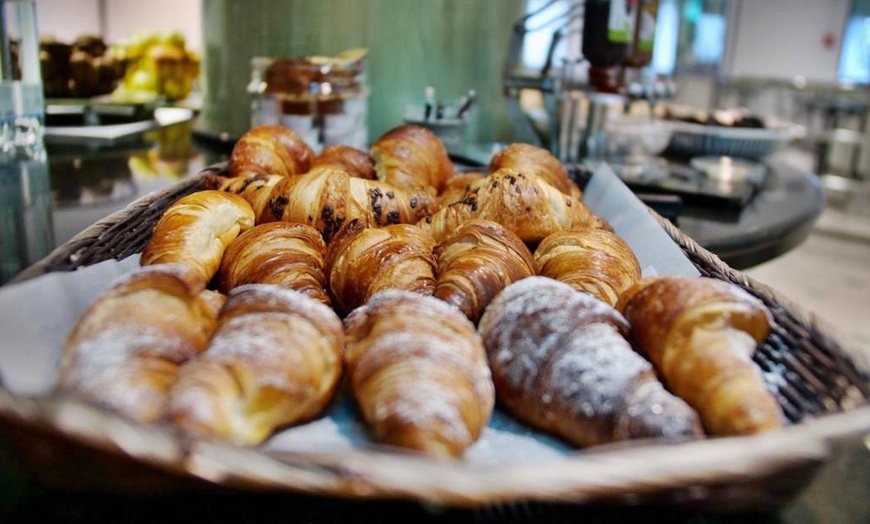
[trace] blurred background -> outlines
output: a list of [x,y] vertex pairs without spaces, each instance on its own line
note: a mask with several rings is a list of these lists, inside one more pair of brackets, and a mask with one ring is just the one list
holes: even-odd
[[[870,0],[89,0],[30,0],[36,11],[45,145],[12,162],[5,156],[18,145],[0,148],[0,285],[95,222],[226,157],[237,137],[256,124],[291,126],[317,150],[337,142],[364,149],[384,132],[407,121],[427,126],[442,137],[457,167],[479,170],[497,150],[511,142],[529,142],[548,149],[578,173],[606,162],[640,199],[731,266],[768,285],[818,318],[866,370],[870,368],[870,328],[865,319],[870,296],[870,79]],[[870,517],[863,495],[870,483],[866,443],[831,465],[818,483],[777,522],[866,522]],[[18,41],[9,41],[0,51],[14,55]]]

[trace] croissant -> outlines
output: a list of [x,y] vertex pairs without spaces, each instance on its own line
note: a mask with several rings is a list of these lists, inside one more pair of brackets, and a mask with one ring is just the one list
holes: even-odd
[[432,297],[400,290],[387,290],[374,295],[367,304],[353,311],[345,320],[346,346],[344,357],[352,393],[369,428],[378,441],[438,457],[456,457],[476,441],[491,416],[494,404],[493,384],[481,341],[471,322],[455,309]]
[[140,262],[141,266],[164,263],[182,263],[194,269],[205,287],[217,271],[227,245],[243,231],[255,225],[252,207],[241,196],[214,190],[204,190],[185,196],[168,207],[155,226],[150,240],[141,254]]
[[534,260],[526,245],[513,233],[495,222],[475,219],[462,225],[450,238],[436,246],[434,253],[438,263],[437,280],[433,296],[457,307],[473,322],[477,322],[484,309],[496,294],[511,283],[535,274]]
[[230,157],[229,174],[233,177],[245,177],[274,174],[284,176],[290,176],[302,174],[308,172],[315,154],[313,150],[294,132],[286,127],[275,125],[264,125],[250,129],[241,136],[234,146]]
[[474,172],[467,172],[453,175],[446,182],[444,191],[438,197],[439,207],[444,207],[454,202],[464,199],[468,194],[474,184],[488,175],[484,173]]
[[706,277],[660,276],[643,279],[624,292],[618,306],[631,324],[634,341],[654,365],[670,390],[684,399],[698,411],[708,432],[717,435],[738,435],[755,433],[779,427],[783,424],[783,413],[775,398],[767,391],[760,371],[750,358],[758,345],[772,330],[770,313],[760,301],[734,284]]
[[594,226],[598,224],[595,216],[580,200],[563,194],[539,178],[509,169],[502,169],[475,183],[466,198],[441,209],[433,215],[420,221],[418,225],[432,234],[437,241],[442,241],[463,223],[472,218],[494,221],[511,230],[525,242],[537,242],[555,231],[580,226]]
[[350,146],[342,145],[334,145],[326,148],[314,159],[311,166],[312,170],[318,168],[330,168],[339,169],[347,172],[350,176],[360,178],[372,180],[376,179],[374,161],[368,153]]
[[528,175],[538,176],[563,193],[580,199],[582,195],[580,188],[570,179],[567,169],[558,159],[545,149],[526,143],[514,143],[507,146],[495,154],[490,161],[489,168],[491,173],[503,168],[515,169]]
[[139,421],[150,422],[160,419],[165,411],[168,389],[176,377],[180,365],[203,350],[216,326],[216,321],[222,301],[219,294],[202,290],[202,280],[188,267],[176,264],[161,264],[138,269],[129,275],[117,280],[88,307],[66,339],[62,353],[58,383],[61,390],[81,395],[94,403],[108,407]]
[[272,188],[285,177],[278,175],[255,175],[248,177],[226,177],[219,175],[207,175],[203,181],[203,189],[223,191],[240,195],[252,206],[255,218],[260,217],[269,204]]
[[205,351],[182,367],[169,393],[167,419],[189,434],[227,439],[243,445],[258,445],[280,427],[300,422],[318,415],[332,398],[341,374],[341,353],[344,341],[341,321],[330,308],[298,292],[264,284],[248,284],[232,290],[220,315],[218,327]]
[[489,304],[478,325],[487,353],[499,402],[520,420],[581,447],[639,438],[681,438],[702,436],[699,417],[685,402],[666,391],[649,363],[635,353],[625,337],[629,326],[617,310],[587,294],[579,292],[564,284],[546,277],[534,276],[508,286]]
[[327,265],[327,272],[330,291],[338,311],[348,312],[363,304],[374,294],[385,289],[399,289],[429,295],[434,292],[436,264],[433,252],[435,242],[429,235],[416,226],[408,224],[397,224],[379,228],[368,228],[362,221],[354,220],[344,227],[333,239],[329,246]]
[[369,150],[375,163],[375,169],[378,180],[406,190],[413,190],[421,188],[431,188],[436,194],[441,192],[447,179],[453,174],[453,166],[446,149],[440,138],[430,130],[417,125],[407,124],[390,130],[375,141]]
[[351,177],[344,171],[322,168],[301,176],[285,178],[273,188],[269,205],[258,219],[258,223],[278,220],[308,224],[319,230],[327,241],[347,222],[359,218],[365,225],[375,226],[403,223],[414,223],[429,214],[434,206],[434,198],[423,192],[409,193],[381,182]]
[[641,268],[636,256],[627,243],[614,232],[602,229],[588,228],[578,228],[555,232],[543,239],[536,249],[534,255],[537,273],[568,284],[577,290],[587,292],[615,307],[621,292],[641,279]]
[[316,229],[303,224],[279,222],[273,222],[255,226],[241,234],[226,249],[218,275],[219,289],[225,293],[236,287],[246,284],[270,284],[298,291],[327,305],[331,303],[326,291],[326,278],[324,270],[327,248],[320,233]]

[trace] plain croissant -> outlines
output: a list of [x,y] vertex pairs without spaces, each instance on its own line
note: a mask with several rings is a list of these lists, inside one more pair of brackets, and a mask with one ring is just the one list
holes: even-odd
[[228,439],[243,445],[258,445],[278,428],[309,419],[319,414],[332,398],[341,375],[341,352],[344,341],[341,321],[330,308],[298,292],[264,284],[251,284],[232,289],[220,314],[218,327],[204,352],[183,366],[169,393],[167,416],[173,423],[191,434]]
[[270,175],[291,176],[305,173],[310,169],[314,151],[293,131],[283,126],[273,125],[265,125],[251,128],[241,136],[234,146],[230,157],[229,170],[230,176],[248,178],[255,175]]
[[308,224],[319,230],[327,241],[346,223],[358,219],[368,226],[379,226],[402,223],[415,223],[430,213],[435,205],[434,198],[424,192],[409,193],[382,182],[351,177],[344,171],[328,168],[320,168],[304,175],[286,178],[278,182],[273,188],[268,206],[258,218],[258,223],[280,220]]
[[314,159],[311,166],[312,170],[319,168],[332,168],[346,171],[350,176],[355,177],[372,180],[376,179],[375,168],[374,161],[368,153],[352,147],[344,145],[334,145],[326,148]]
[[634,340],[654,365],[670,390],[684,399],[698,411],[708,432],[717,435],[737,435],[754,433],[779,427],[783,424],[783,414],[775,398],[767,391],[760,371],[751,358],[757,347],[771,332],[771,316],[762,302],[735,285],[708,277],[660,276],[643,279],[624,292],[618,305],[630,323]]
[[435,133],[421,126],[411,124],[407,124],[392,129],[377,139],[370,148],[370,153],[375,163],[375,169],[378,180],[391,184],[392,186],[412,191],[429,189],[434,195],[441,192],[447,179],[453,174],[453,166],[443,142]]
[[95,403],[112,408],[134,419],[145,422],[156,421],[164,415],[169,387],[176,378],[179,366],[203,351],[216,326],[216,319],[223,300],[219,294],[203,290],[203,283],[196,273],[186,266],[175,264],[159,264],[139,269],[116,281],[89,306],[68,336],[63,349],[58,385],[62,390],[80,395]]
[[641,278],[641,268],[636,256],[627,243],[614,232],[596,228],[574,228],[553,233],[542,240],[535,250],[534,256],[538,274],[552,278],[570,285],[575,289],[589,293],[615,307],[622,292]]
[[435,243],[429,234],[414,225],[398,224],[377,228],[366,227],[361,221],[354,220],[342,229],[332,240],[329,247],[327,266],[327,272],[330,291],[337,309],[346,313],[363,304],[373,295],[380,291],[388,289],[399,289],[430,295],[434,292],[436,264],[433,252]]
[[656,377],[652,366],[636,353],[626,339],[628,324],[618,311],[588,294],[576,291],[567,285],[545,277],[535,276],[520,281],[506,288],[490,303],[478,326],[486,348],[499,402],[518,418],[534,427],[559,436],[580,447],[638,438],[684,438],[702,436],[699,418],[685,402],[666,391]]
[[537,242],[555,231],[580,226],[598,226],[597,218],[584,204],[575,198],[564,194],[538,177],[510,169],[501,169],[474,184],[466,198],[441,209],[435,214],[420,221],[418,225],[430,232],[438,241],[442,241],[465,222],[473,218],[494,221],[511,230],[526,242]]
[[254,225],[254,214],[250,204],[238,195],[214,190],[204,190],[186,196],[173,203],[162,215],[153,230],[151,238],[141,254],[140,262],[141,266],[168,263],[181,263],[193,269],[199,277],[203,288],[218,271],[226,246],[241,233]]
[[325,268],[327,247],[320,233],[310,226],[296,223],[274,222],[255,226],[240,235],[226,249],[218,274],[219,289],[225,294],[235,287],[247,284],[270,284],[298,291],[327,305],[331,303],[326,290]]
[[367,304],[353,311],[345,320],[346,346],[344,357],[352,393],[368,426],[376,439],[385,443],[422,452],[433,456],[456,457],[476,441],[491,416],[494,404],[493,384],[481,341],[472,323],[458,311],[435,298],[401,290],[387,290],[374,295]]
[[495,222],[476,219],[463,224],[451,237],[435,247],[435,256],[438,262],[438,277],[433,296],[457,307],[473,322],[477,322],[484,309],[496,294],[511,283],[535,274],[534,260],[526,245],[512,232]]

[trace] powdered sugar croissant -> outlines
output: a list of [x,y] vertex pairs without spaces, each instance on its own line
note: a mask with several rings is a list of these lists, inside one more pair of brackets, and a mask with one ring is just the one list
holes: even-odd
[[480,338],[471,322],[455,309],[435,298],[401,290],[387,290],[377,294],[345,319],[347,345],[344,356],[352,392],[367,425],[376,439],[382,442],[440,457],[457,457],[477,440],[492,414],[494,399],[492,380]]
[[248,445],[258,444],[280,427],[316,417],[332,398],[341,375],[341,350],[344,342],[341,321],[330,308],[298,292],[264,284],[250,284],[232,289],[220,314],[218,327],[204,352],[183,366],[169,393],[167,415],[174,424],[195,435],[217,437]]
[[479,328],[488,356],[499,401],[518,418],[535,427],[555,434],[578,446],[589,446],[636,438],[682,438],[700,436],[702,432],[697,414],[683,401],[666,391],[656,377],[652,366],[636,353],[626,339],[628,324],[618,311],[590,295],[575,290],[567,285],[545,277],[535,276],[520,281],[506,288],[491,302],[480,321]]
[[59,374],[59,386],[62,390],[82,396],[95,403],[109,407],[139,421],[152,422],[164,417],[169,387],[175,381],[179,366],[203,351],[215,328],[218,309],[222,304],[222,297],[204,290],[202,280],[188,267],[177,264],[160,264],[139,269],[115,282],[83,313],[65,342]]

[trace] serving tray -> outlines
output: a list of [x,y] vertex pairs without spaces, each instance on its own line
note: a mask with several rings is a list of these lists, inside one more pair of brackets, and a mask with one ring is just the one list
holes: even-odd
[[[583,195],[590,210],[606,218],[635,251],[646,274],[685,272],[731,281],[763,300],[775,315],[775,331],[761,346],[754,357],[791,423],[784,429],[749,437],[712,438],[674,443],[638,441],[578,450],[526,428],[502,412],[496,413],[480,440],[461,461],[438,461],[372,444],[358,425],[354,408],[339,396],[323,417],[302,426],[283,431],[259,448],[244,448],[221,442],[185,438],[166,425],[142,425],[50,390],[59,354],[58,340],[111,279],[133,269],[159,215],[177,198],[199,189],[204,174],[224,171],[225,165],[217,165],[162,192],[149,195],[82,232],[0,290],[0,306],[5,308],[0,330],[7,341],[0,353],[0,431],[41,480],[51,485],[79,490],[84,487],[112,492],[231,490],[248,492],[279,491],[353,499],[403,500],[449,507],[477,507],[528,502],[651,504],[725,511],[773,509],[793,498],[828,457],[833,441],[870,431],[870,390],[866,376],[812,318],[763,285],[728,267],[638,201],[606,165],[596,170]],[[65,289],[66,307],[58,309],[56,300],[39,289]],[[27,321],[35,316],[49,319],[50,330]]]

